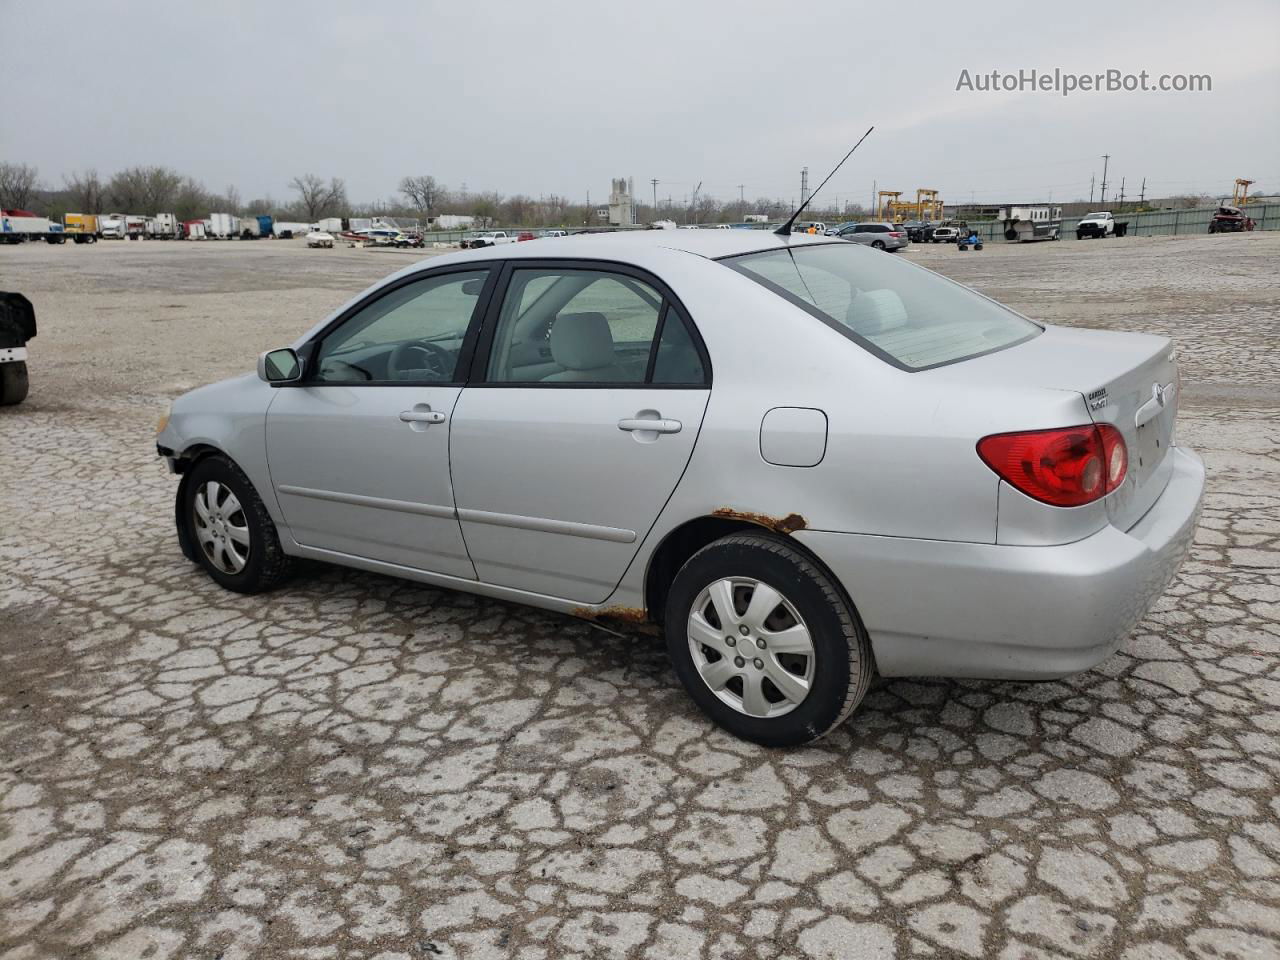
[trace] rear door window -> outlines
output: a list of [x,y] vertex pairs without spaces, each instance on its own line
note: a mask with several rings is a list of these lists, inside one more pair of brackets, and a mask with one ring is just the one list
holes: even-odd
[[570,268],[517,268],[513,269],[498,319],[487,367],[486,382],[557,385],[574,384],[703,384],[706,370],[702,358],[680,315],[653,286],[636,277],[611,271]]

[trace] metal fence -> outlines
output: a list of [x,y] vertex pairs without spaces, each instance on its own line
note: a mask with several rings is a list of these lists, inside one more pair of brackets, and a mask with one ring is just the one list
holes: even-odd
[[[1209,223],[1219,207],[1215,206],[1176,210],[1163,210],[1138,213],[1116,213],[1117,221],[1128,222],[1127,234],[1131,236],[1160,236],[1198,234],[1207,234]],[[1249,204],[1245,209],[1246,214],[1255,221],[1255,230],[1280,230],[1280,204]],[[1004,242],[1003,225],[1000,221],[974,221],[969,224],[985,241]],[[1076,228],[1082,217],[1069,217],[1062,220],[1061,238],[1065,240],[1076,240]]]

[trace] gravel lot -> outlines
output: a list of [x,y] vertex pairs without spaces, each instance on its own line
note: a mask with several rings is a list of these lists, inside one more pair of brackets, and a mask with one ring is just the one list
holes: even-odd
[[1178,341],[1185,383],[1178,437],[1205,456],[1211,476],[1194,555],[1121,652],[1090,673],[1059,682],[880,681],[847,726],[814,748],[777,753],[730,739],[706,723],[678,688],[658,640],[618,637],[563,617],[342,569],[312,566],[281,592],[251,599],[221,591],[181,557],[171,528],[174,481],[153,453],[153,422],[178,392],[250,368],[258,351],[283,344],[336,305],[417,255],[352,249],[306,250],[299,241],[0,247],[0,286],[27,293],[38,310],[28,403],[0,412],[0,960],[88,957],[135,958],[791,957],[1214,958],[1280,957],[1280,580],[1280,233],[987,247],[981,254],[929,246],[906,254],[1039,318],[1061,323],[1160,332]]

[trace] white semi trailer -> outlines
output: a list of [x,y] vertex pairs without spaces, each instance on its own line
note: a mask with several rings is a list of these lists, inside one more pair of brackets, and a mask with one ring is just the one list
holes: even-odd
[[48,218],[36,216],[29,211],[21,210],[0,210],[0,242],[17,243],[44,239],[47,243],[64,243],[67,237],[64,226]]

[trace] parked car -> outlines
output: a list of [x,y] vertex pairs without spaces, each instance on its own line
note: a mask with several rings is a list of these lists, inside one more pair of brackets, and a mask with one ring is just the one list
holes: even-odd
[[531,231],[522,231],[516,238],[518,242],[529,241],[536,239],[535,234]]
[[1211,220],[1208,229],[1209,234],[1228,232],[1252,231],[1255,225],[1254,221],[1246,215],[1240,208],[1229,205],[1220,205]]
[[907,233],[908,239],[912,242],[919,243],[930,242],[934,228],[933,224],[927,221],[909,221],[902,224],[901,227]]
[[968,236],[970,231],[969,225],[963,220],[946,220],[934,227],[930,236],[930,243],[957,243],[962,236]]
[[909,242],[906,232],[900,229],[896,225],[884,222],[875,223],[855,223],[841,229],[836,235],[842,239],[864,244],[879,250],[894,252],[908,246]]
[[307,234],[305,239],[308,247],[317,248],[333,248],[335,239],[332,234],[326,231],[312,231]]
[[1076,236],[1078,240],[1089,238],[1105,238],[1111,236],[1123,236],[1128,223],[1118,224],[1112,213],[1107,211],[1089,213],[1077,223]]
[[464,248],[477,249],[516,242],[516,238],[503,231],[490,231],[478,234],[471,238],[463,240],[460,245]]
[[712,230],[627,232],[452,254],[414,264],[380,282],[286,347],[264,353],[251,373],[181,395],[157,429],[157,450],[179,477],[175,515],[182,552],[226,589],[250,594],[280,585],[298,558],[326,561],[605,622],[662,628],[677,677],[707,715],[737,736],[778,747],[811,741],[842,723],[879,674],[1039,679],[1074,674],[1108,657],[1173,576],[1191,543],[1205,479],[1201,460],[1174,440],[1178,375],[1167,337],[1042,325],[914,264],[826,237]]
[[544,231],[539,235],[543,238],[551,238],[568,236],[568,231],[559,229],[550,229]]

